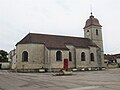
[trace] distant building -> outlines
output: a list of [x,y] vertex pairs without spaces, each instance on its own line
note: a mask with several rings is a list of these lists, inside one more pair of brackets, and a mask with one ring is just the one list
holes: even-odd
[[16,62],[16,68],[14,69],[21,70],[34,70],[42,68],[44,68],[50,71],[53,70],[59,70],[64,68],[65,69],[70,69],[77,68],[78,70],[91,68],[92,69],[100,68],[104,67],[104,54],[103,49],[102,30],[101,26],[102,27],[99,22],[98,19],[94,18],[94,17],[91,12],[91,16],[87,20],[84,29],[84,38],[82,37],[61,36],[57,35],[39,34],[34,33],[30,33],[27,35],[21,40],[16,44]]
[[0,69],[10,69],[10,62],[0,62]]
[[119,66],[120,62],[120,54],[114,54],[112,55],[108,54],[106,55],[105,53],[104,58],[105,59],[104,62],[106,63],[107,67],[114,68]]
[[114,56],[116,59],[116,61],[119,65],[120,63],[120,54],[115,54]]
[[15,50],[11,50],[9,53],[8,57],[8,61],[12,62],[10,64],[10,66],[11,69],[16,69],[16,50],[14,49]]

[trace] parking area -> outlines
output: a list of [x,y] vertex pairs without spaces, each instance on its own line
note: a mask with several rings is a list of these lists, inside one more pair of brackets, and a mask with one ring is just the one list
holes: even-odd
[[120,90],[120,68],[115,68],[117,69],[112,69],[101,71],[91,71],[77,72],[73,72],[73,75],[65,76],[54,76],[55,73],[15,73],[8,71],[0,71],[0,90]]

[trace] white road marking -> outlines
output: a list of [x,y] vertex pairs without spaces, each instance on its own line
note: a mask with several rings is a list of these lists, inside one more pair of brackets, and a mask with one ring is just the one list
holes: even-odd
[[68,90],[87,90],[95,88],[98,88],[100,86],[88,86],[86,87],[81,87],[77,88],[67,89]]

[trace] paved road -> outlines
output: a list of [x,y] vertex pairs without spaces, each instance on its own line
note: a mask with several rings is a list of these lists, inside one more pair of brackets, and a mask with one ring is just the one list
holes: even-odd
[[94,71],[78,72],[74,72],[72,76],[53,76],[53,73],[14,73],[7,71],[0,71],[0,90],[120,90],[120,68],[116,68],[118,69],[114,69],[102,71]]

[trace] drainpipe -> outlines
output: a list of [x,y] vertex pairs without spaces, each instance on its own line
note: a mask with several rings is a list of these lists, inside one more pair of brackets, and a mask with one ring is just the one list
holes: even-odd
[[49,70],[51,73],[51,49],[49,52]]
[[45,52],[45,42],[44,44],[44,58],[43,61],[44,59],[43,63],[45,65],[43,65],[45,69],[45,67],[46,62],[45,59],[46,59],[45,56],[46,55]]
[[77,63],[76,58],[76,49],[74,49],[74,58],[75,62],[74,60],[75,68],[77,68],[77,66],[76,61]]

